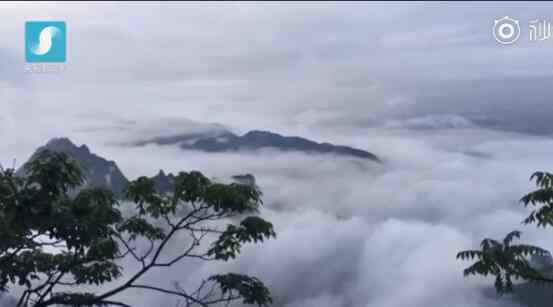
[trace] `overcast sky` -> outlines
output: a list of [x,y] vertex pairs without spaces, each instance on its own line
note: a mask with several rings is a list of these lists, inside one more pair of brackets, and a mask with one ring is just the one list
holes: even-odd
[[[28,137],[29,128],[35,135],[34,143],[93,124],[115,126],[138,120],[163,118],[190,119],[202,122],[217,122],[240,131],[251,129],[271,129],[277,132],[311,134],[321,129],[362,128],[385,124],[388,120],[422,117],[432,121],[435,114],[460,115],[469,120],[516,131],[550,132],[545,122],[553,111],[550,87],[552,81],[553,41],[528,42],[528,20],[553,18],[553,5],[548,3],[316,3],[221,3],[215,4],[195,3],[72,3],[68,4],[36,3],[7,3],[0,9],[0,93],[2,100],[2,125]],[[30,20],[53,20],[67,21],[68,59],[65,72],[48,74],[24,74],[24,22]],[[492,36],[493,20],[507,15],[520,19],[522,36],[515,45],[504,46],[497,43]],[[20,137],[19,146],[26,146]]]
[[[457,250],[476,246],[485,235],[498,238],[519,225],[526,212],[516,202],[531,186],[526,179],[535,169],[551,170],[553,97],[553,40],[528,42],[528,21],[536,19],[553,20],[553,3],[327,3],[2,3],[0,12],[0,163],[11,164],[14,157],[23,162],[35,148],[55,136],[69,136],[78,144],[87,143],[93,152],[116,161],[128,178],[154,173],[161,168],[170,171],[198,169],[214,177],[249,172],[255,175],[264,193],[266,208],[262,213],[275,223],[279,239],[260,248],[245,248],[243,260],[222,265],[188,267],[192,281],[205,272],[226,269],[256,274],[266,280],[278,299],[277,307],[507,306],[505,302],[482,296],[481,289],[492,284],[488,281],[462,278],[464,264],[453,259]],[[189,153],[170,147],[125,148],[113,144],[130,138],[193,131],[215,122],[237,132],[261,129],[359,147],[375,153],[387,163],[379,166],[324,156],[271,152],[219,154]],[[24,73],[24,22],[31,20],[61,20],[67,23],[67,64],[64,72],[45,74]],[[493,20],[507,15],[520,20],[522,32],[519,41],[509,46],[497,44],[492,35]],[[525,229],[525,239],[552,248],[550,232]],[[128,298],[139,307],[175,304],[139,293]],[[180,269],[164,274],[164,281],[183,277]]]

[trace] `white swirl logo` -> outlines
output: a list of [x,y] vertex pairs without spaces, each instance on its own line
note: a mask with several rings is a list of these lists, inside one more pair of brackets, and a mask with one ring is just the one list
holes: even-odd
[[60,30],[57,27],[53,26],[48,26],[41,30],[40,34],[39,35],[39,40],[38,44],[34,46],[31,50],[34,54],[39,55],[44,55],[48,53],[51,49],[52,47],[52,42],[54,37],[59,34]]
[[512,44],[516,42],[520,36],[520,28],[519,21],[508,16],[503,17],[494,21],[493,30],[493,35],[496,41],[501,44]]

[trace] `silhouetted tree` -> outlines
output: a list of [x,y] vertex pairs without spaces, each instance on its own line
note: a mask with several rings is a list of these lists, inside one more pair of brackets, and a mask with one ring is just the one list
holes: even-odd
[[[145,284],[142,277],[150,271],[171,266],[188,259],[213,260],[225,261],[238,256],[242,245],[247,242],[259,242],[275,236],[272,224],[254,214],[261,204],[261,193],[256,187],[234,183],[224,184],[213,182],[199,172],[182,172],[176,175],[173,193],[161,194],[157,192],[151,179],[143,176],[131,182],[127,191],[127,197],[134,205],[132,215],[123,214],[112,192],[104,188],[82,187],[85,179],[77,163],[65,154],[43,150],[25,166],[25,176],[16,176],[14,169],[0,169],[0,291],[18,295],[17,307],[73,306],[130,306],[116,299],[120,293],[134,289],[162,293],[176,297],[182,306],[206,306],[238,300],[245,304],[268,305],[272,302],[268,289],[255,277],[233,273],[214,275],[198,282],[198,287],[191,290],[185,290],[178,284],[169,289],[153,284]],[[130,259],[138,264],[139,270],[125,273],[120,261]],[[82,286],[107,286],[111,287],[106,291],[82,291]],[[182,232],[189,236],[189,240],[182,240]],[[175,244],[183,245],[175,252]],[[238,218],[241,222],[229,222]],[[218,229],[222,222],[226,227]],[[210,244],[199,244],[205,240]]]
[[[499,294],[513,291],[513,280],[520,279],[535,282],[553,282],[550,278],[545,276],[539,271],[531,266],[528,260],[530,255],[549,256],[549,252],[539,247],[525,244],[513,244],[513,240],[520,238],[521,232],[516,230],[511,232],[502,240],[485,239],[481,242],[479,250],[470,250],[459,252],[456,258],[466,260],[477,260],[472,265],[464,270],[464,276],[474,275],[495,276],[495,288]],[[520,201],[526,207],[533,207],[530,215],[523,220],[523,224],[535,224],[539,227],[548,227],[553,226],[553,174],[545,172],[536,172],[529,179],[535,181],[537,189],[527,194]]]

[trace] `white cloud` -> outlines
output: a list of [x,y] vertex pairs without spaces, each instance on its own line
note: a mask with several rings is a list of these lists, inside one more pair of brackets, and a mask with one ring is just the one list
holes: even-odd
[[[458,130],[426,133],[401,132],[384,136],[379,139],[364,139],[364,148],[377,147],[386,163],[382,165],[343,158],[266,150],[254,153],[210,154],[180,150],[172,146],[131,148],[89,143],[95,152],[115,160],[129,177],[156,173],[159,168],[171,171],[199,169],[211,176],[221,178],[240,173],[254,173],[264,194],[265,207],[261,214],[275,224],[278,238],[260,245],[246,246],[238,260],[227,263],[187,264],[147,277],[144,281],[161,281],[169,286],[172,281],[193,282],[214,272],[236,271],[258,276],[267,283],[276,298],[276,306],[290,307],[301,306],[439,306],[517,306],[507,299],[499,300],[483,295],[483,288],[491,286],[492,281],[478,278],[463,278],[462,269],[469,263],[456,260],[455,255],[459,250],[475,247],[483,237],[499,238],[509,231],[517,228],[524,231],[524,240],[553,249],[553,242],[544,231],[521,226],[520,222],[527,212],[516,201],[532,187],[527,179],[531,171],[546,167],[553,144],[545,139],[481,130]],[[134,292],[124,297],[139,307],[154,304],[174,304],[174,299]],[[487,153],[492,158],[484,158],[463,153],[469,150]],[[357,137],[352,137],[349,141],[361,143]],[[453,138],[464,142],[443,142]]]
[[471,121],[461,116],[455,115],[426,115],[428,116],[410,118],[403,120],[390,120],[384,125],[389,128],[400,129],[446,129],[465,128],[469,128],[473,126]]
[[[116,161],[128,176],[153,175],[161,168],[170,171],[198,169],[215,178],[253,172],[264,193],[266,216],[274,222],[280,237],[262,246],[246,248],[241,260],[227,264],[183,267],[161,275],[164,280],[182,278],[185,270],[191,278],[224,268],[254,273],[267,281],[282,307],[395,306],[504,306],[505,302],[486,299],[479,290],[490,281],[461,278],[462,263],[453,260],[457,250],[475,245],[484,236],[499,236],[518,226],[525,213],[516,200],[532,187],[526,180],[532,171],[549,168],[553,143],[547,139],[481,129],[474,118],[500,122],[495,128],[529,132],[551,131],[549,85],[551,52],[544,46],[525,44],[502,49],[489,37],[492,19],[515,12],[523,20],[552,12],[550,6],[426,3],[396,5],[358,3],[309,5],[268,4],[100,4],[84,5],[39,3],[2,5],[0,25],[0,99],[3,103],[0,124],[0,162],[9,165],[14,157],[22,161],[51,137],[70,136],[76,143],[87,143],[95,153]],[[385,165],[327,156],[265,151],[253,153],[215,154],[184,152],[172,147],[131,148],[115,146],[113,142],[162,133],[177,133],[213,127],[202,123],[221,123],[235,131],[261,129],[359,147],[381,156]],[[67,71],[57,75],[23,75],[23,22],[36,19],[66,19],[69,39]],[[155,296],[135,292],[128,298],[138,307],[175,303]],[[553,244],[547,233],[524,227],[525,239],[552,248]]]

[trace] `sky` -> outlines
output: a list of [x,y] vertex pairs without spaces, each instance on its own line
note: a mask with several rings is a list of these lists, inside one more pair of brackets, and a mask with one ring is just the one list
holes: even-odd
[[[85,143],[96,153],[116,161],[128,178],[155,173],[161,168],[172,171],[196,168],[216,178],[249,172],[255,175],[267,201],[263,214],[274,222],[279,236],[274,242],[244,250],[243,258],[233,263],[195,267],[191,277],[224,268],[255,273],[267,281],[282,307],[391,306],[501,306],[514,303],[490,299],[480,293],[491,281],[462,278],[463,263],[455,260],[456,251],[476,246],[484,236],[500,237],[520,224],[526,212],[516,201],[533,186],[527,181],[532,171],[551,169],[551,117],[553,40],[529,42],[528,22],[536,19],[553,20],[553,5],[549,3],[446,2],[416,3],[120,3],[4,3],[0,5],[0,162],[4,165],[21,164],[38,147],[53,137],[68,136],[78,144]],[[120,144],[135,138],[170,135],[222,126],[238,133],[259,129],[358,147],[382,157],[383,166],[324,156],[264,151],[253,153],[213,154],[180,151],[176,148],[151,146],[129,148]],[[67,24],[67,61],[63,72],[44,74],[24,73],[24,22],[31,20],[64,20]],[[521,21],[521,38],[511,46],[498,44],[491,33],[494,20],[508,15]],[[547,232],[524,228],[524,239],[551,247]],[[164,298],[135,296],[136,304],[157,304]]]
[[[528,40],[528,21],[553,16],[553,5],[546,3],[480,3],[317,3],[215,3],[90,3],[5,3],[1,9],[0,78],[4,108],[3,124],[23,133],[29,129],[35,130],[34,143],[92,124],[105,126],[154,118],[171,118],[220,123],[237,130],[269,129],[284,133],[313,134],[313,130],[358,129],[381,125],[394,120],[430,116],[454,115],[507,130],[551,133],[546,121],[551,108],[549,87],[552,77],[548,64],[551,60],[550,41],[532,42]],[[66,72],[45,74],[24,74],[24,23],[29,20],[62,20],[67,23],[68,35]],[[500,46],[491,36],[493,20],[507,15],[515,17],[521,21],[522,36],[515,45]],[[26,154],[34,145],[19,140],[18,144]]]

